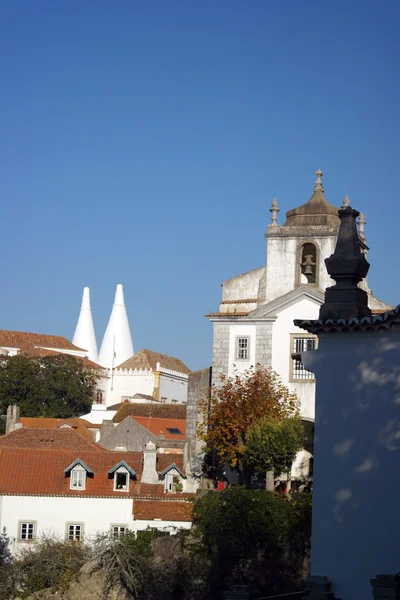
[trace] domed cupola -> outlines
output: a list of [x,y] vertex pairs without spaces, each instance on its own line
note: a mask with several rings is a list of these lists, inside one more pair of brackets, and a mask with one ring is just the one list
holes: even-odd
[[329,203],[324,196],[324,191],[321,179],[323,174],[321,170],[316,171],[317,179],[315,183],[313,195],[308,202],[294,209],[290,210],[286,213],[286,221],[282,227],[307,227],[322,226],[339,227],[340,222],[338,209]]

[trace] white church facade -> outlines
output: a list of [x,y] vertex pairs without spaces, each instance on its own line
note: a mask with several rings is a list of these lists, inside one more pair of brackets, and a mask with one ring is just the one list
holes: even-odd
[[[324,260],[334,253],[340,222],[337,209],[325,199],[321,171],[316,171],[317,178],[312,196],[308,202],[287,212],[285,224],[279,225],[277,220],[278,204],[274,199],[271,207],[272,221],[266,234],[267,244],[266,265],[226,281],[222,285],[222,298],[218,312],[206,315],[213,324],[213,342],[212,383],[219,386],[221,374],[230,376],[253,368],[259,364],[265,367],[272,367],[280,376],[284,384],[298,395],[300,402],[300,409],[307,436],[306,450],[300,453],[292,468],[292,479],[304,479],[309,475],[312,455],[312,437],[315,403],[315,376],[303,366],[299,353],[317,348],[318,340],[315,335],[308,334],[293,324],[294,319],[318,319],[320,306],[324,303],[324,290],[335,283],[327,273]],[[359,284],[368,293],[368,304],[372,311],[378,313],[392,308],[372,295],[366,279]],[[358,231],[362,251],[366,254],[368,249],[364,235],[365,219],[360,212]],[[346,196],[344,206],[350,202]]]

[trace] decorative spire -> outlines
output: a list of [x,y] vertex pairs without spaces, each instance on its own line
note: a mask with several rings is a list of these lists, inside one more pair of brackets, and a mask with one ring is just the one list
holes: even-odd
[[97,363],[98,359],[98,354],[96,338],[93,323],[90,301],[90,292],[89,287],[84,287],[80,313],[72,343],[78,347],[87,351],[87,355],[90,360]]
[[315,174],[317,177],[317,179],[314,186],[314,192],[315,192],[319,191],[324,192],[324,189],[322,183],[321,177],[323,176],[323,172],[319,169],[320,170],[317,170]]
[[340,208],[344,209],[350,205],[350,198],[346,195],[343,201],[342,207]]
[[277,198],[274,198],[271,204],[271,208],[269,209],[271,213],[271,220],[272,226],[277,226],[277,215],[279,211],[278,203],[276,199]]
[[366,222],[364,214],[360,212],[359,214],[358,221],[358,228],[359,234],[363,241],[365,241],[364,229],[366,224]]
[[129,325],[124,299],[123,288],[122,284],[118,284],[116,291],[114,303],[111,314],[102,343],[99,355],[99,363],[106,368],[112,368],[117,366],[129,358],[134,355],[133,345]]
[[341,221],[335,251],[325,262],[329,275],[336,281],[335,285],[326,289],[325,296],[325,301],[320,310],[320,319],[324,320],[329,319],[336,321],[341,318],[346,320],[371,316],[371,312],[368,306],[368,294],[358,286],[359,282],[366,277],[370,266],[361,250],[356,224],[356,219],[359,215],[358,211],[352,209],[350,205],[338,212]]

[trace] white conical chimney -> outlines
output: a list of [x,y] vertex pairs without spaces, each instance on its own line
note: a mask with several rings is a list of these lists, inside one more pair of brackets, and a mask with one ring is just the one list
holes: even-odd
[[132,356],[134,352],[127,314],[124,299],[123,288],[122,284],[118,284],[117,286],[113,308],[102,343],[99,355],[99,363],[103,366],[109,368],[116,367]]
[[73,340],[73,344],[87,351],[87,355],[90,360],[97,363],[98,359],[98,353],[90,303],[90,292],[89,287],[85,287],[83,291],[82,301],[80,313]]

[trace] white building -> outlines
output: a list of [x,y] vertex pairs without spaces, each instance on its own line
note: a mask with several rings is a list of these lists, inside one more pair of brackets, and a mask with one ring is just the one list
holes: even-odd
[[[30,543],[43,534],[52,534],[72,540],[87,539],[102,531],[109,531],[116,535],[123,535],[128,529],[137,532],[151,527],[173,534],[179,529],[190,529],[194,494],[178,493],[186,484],[180,457],[166,452],[158,454],[153,443],[144,452],[111,452],[98,447],[92,451],[50,446],[52,431],[45,435],[45,430],[39,430],[40,438],[27,447],[13,446],[12,436],[19,431],[10,433],[3,437],[0,455],[0,529],[5,528],[11,542],[11,550],[15,553],[20,546]],[[48,438],[45,447],[37,447],[43,436]]]
[[[292,391],[297,391],[301,405],[301,414],[305,424],[308,439],[312,439],[315,399],[315,376],[305,369],[300,359],[300,352],[314,349],[318,343],[315,335],[308,334],[293,324],[294,319],[316,319],[324,299],[324,290],[335,283],[327,273],[324,260],[334,252],[340,222],[337,209],[325,200],[321,177],[323,172],[317,171],[317,178],[312,196],[308,202],[286,213],[286,222],[281,226],[277,223],[278,203],[274,200],[271,208],[272,220],[266,235],[267,242],[266,265],[226,281],[222,285],[222,298],[218,312],[207,315],[214,326],[212,374],[213,383],[219,385],[221,374],[231,375],[242,372],[258,364],[273,368],[281,377],[284,384]],[[308,476],[313,445],[309,444],[306,451],[300,452],[292,470],[292,478],[300,478]],[[359,284],[368,294],[368,302],[372,311],[383,311],[392,308],[373,296],[366,279]],[[367,255],[368,249],[364,235],[365,219],[361,213],[358,223],[360,243],[363,252]],[[343,205],[348,205],[349,201],[346,197]]]

